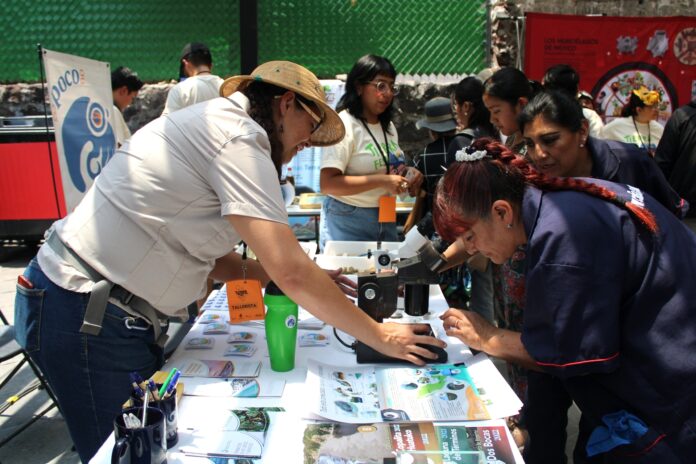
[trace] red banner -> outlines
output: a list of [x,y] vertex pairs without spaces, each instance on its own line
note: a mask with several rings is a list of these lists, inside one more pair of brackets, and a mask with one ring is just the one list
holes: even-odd
[[608,121],[620,115],[621,109],[627,101],[632,90],[644,85],[651,90],[657,90],[662,96],[659,120],[663,125],[674,109],[696,98],[696,17],[615,17],[560,15],[530,13],[526,17],[525,52],[524,71],[530,79],[540,80],[549,67],[556,64],[567,64],[573,66],[580,74],[580,88],[592,94],[597,111]]

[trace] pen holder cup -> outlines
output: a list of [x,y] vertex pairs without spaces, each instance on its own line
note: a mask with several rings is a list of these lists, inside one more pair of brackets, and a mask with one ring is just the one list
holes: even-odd
[[[178,433],[177,422],[178,410],[176,390],[168,397],[157,401],[153,401],[151,396],[147,406],[160,409],[163,413],[166,419],[167,439],[167,448],[170,449],[178,443]],[[132,394],[131,399],[131,405],[138,407],[143,407],[143,399]],[[156,384],[158,390],[161,388],[162,384]]]
[[[111,464],[161,464],[166,463],[166,421],[163,413],[160,409],[147,407],[146,427],[130,428],[126,427],[122,414],[118,415],[114,421],[115,444],[112,453]],[[143,419],[143,407],[134,407],[123,410],[126,415],[132,413],[139,419]]]

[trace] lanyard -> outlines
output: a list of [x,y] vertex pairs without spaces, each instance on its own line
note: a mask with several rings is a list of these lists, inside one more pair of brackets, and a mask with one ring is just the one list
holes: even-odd
[[647,145],[646,145],[638,127],[636,123],[635,118],[633,115],[632,118],[633,124],[639,139],[641,143],[648,153],[652,156],[653,156],[653,154],[651,150],[651,134],[650,121],[648,121],[648,141]]
[[[389,158],[385,154],[380,144],[369,128],[365,121],[361,119],[363,125],[373,140],[376,145],[379,152],[386,166],[387,174],[391,173],[390,172]],[[386,132],[382,125],[382,129],[385,143],[385,147],[388,152],[388,141],[387,137]]]
[[243,249],[242,258],[242,262],[243,280],[246,281],[247,264],[246,259],[247,261],[247,244],[243,241],[242,240]]

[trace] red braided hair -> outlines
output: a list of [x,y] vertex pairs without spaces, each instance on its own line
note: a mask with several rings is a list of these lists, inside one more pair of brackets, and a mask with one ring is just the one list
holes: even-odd
[[489,218],[492,203],[499,199],[507,200],[514,204],[520,205],[526,185],[532,185],[544,191],[555,191],[572,190],[585,193],[613,203],[625,209],[631,214],[647,229],[654,234],[657,230],[657,225],[654,217],[650,211],[629,201],[620,200],[616,193],[608,189],[582,180],[569,177],[549,177],[537,171],[522,157],[518,155],[502,144],[490,138],[479,138],[472,143],[470,151],[486,150],[487,154],[483,159],[475,161],[454,162],[449,166],[445,175],[438,186],[433,211],[434,224],[439,234],[446,240],[453,242],[471,227],[476,220]]

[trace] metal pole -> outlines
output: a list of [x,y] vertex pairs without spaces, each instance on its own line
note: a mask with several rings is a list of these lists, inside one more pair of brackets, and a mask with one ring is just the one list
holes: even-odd
[[46,84],[44,76],[43,57],[43,50],[42,46],[39,42],[37,45],[37,49],[39,64],[41,87],[41,97],[44,109],[45,122],[46,138],[49,156],[49,162],[51,170],[54,194],[59,219],[61,217],[61,213],[56,182],[56,178],[54,170],[53,161],[49,128],[48,123],[48,112],[44,88]]

